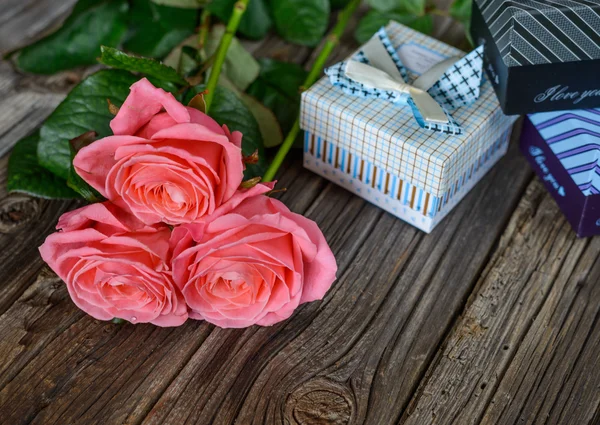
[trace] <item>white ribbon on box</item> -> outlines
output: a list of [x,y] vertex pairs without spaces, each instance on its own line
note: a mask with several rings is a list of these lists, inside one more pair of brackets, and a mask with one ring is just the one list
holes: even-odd
[[458,107],[470,105],[478,98],[482,75],[482,46],[462,58],[452,57],[437,63],[419,77],[411,84],[407,83],[408,74],[383,28],[352,58],[327,69],[326,73],[329,77],[331,82],[349,94],[362,97],[387,99],[396,104],[407,104],[411,106],[416,120],[422,128],[452,134],[462,134],[462,129],[447,111]]

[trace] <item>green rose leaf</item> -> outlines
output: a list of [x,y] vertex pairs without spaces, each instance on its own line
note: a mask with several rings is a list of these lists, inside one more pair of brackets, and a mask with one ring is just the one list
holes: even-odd
[[171,82],[183,85],[187,85],[187,81],[183,77],[178,74],[176,70],[154,59],[133,56],[114,48],[103,46],[101,48],[102,56],[98,59],[100,63],[115,68],[135,72],[139,72],[166,82]]
[[126,71],[109,69],[100,71],[90,76],[77,85],[49,117],[40,129],[40,138],[38,146],[38,159],[40,164],[64,180],[68,179],[71,166],[71,158],[69,141],[88,131],[95,131],[99,137],[105,137],[112,134],[109,124],[114,116],[109,111],[107,103],[108,98],[115,106],[120,107],[129,93],[129,89],[139,78]]
[[455,0],[451,5],[449,10],[449,14],[454,18],[460,22],[464,24],[465,28],[466,37],[471,45],[474,45],[470,32],[471,17],[472,9],[472,0]]
[[470,22],[472,7],[472,0],[454,0],[450,7],[449,12],[450,15],[457,20],[465,24]]
[[380,12],[388,12],[393,11],[401,13],[411,14],[421,16],[425,13],[426,0],[368,0],[368,4],[374,9]]
[[274,113],[255,98],[245,93],[240,93],[240,98],[251,112],[259,125],[263,141],[264,146],[268,148],[280,145],[283,141],[283,133],[280,125]]
[[259,126],[264,146],[267,148],[277,146],[283,142],[283,134],[279,123],[273,112],[254,97],[246,93],[242,92],[226,77],[221,74],[219,81],[220,85],[234,92],[239,99],[243,102],[255,118]]
[[[242,45],[235,37],[233,39],[227,53],[226,58],[222,68],[221,75],[225,75],[238,89],[245,91],[250,84],[258,77],[260,70],[260,66],[254,58]],[[212,56],[218,48],[220,41],[226,30],[224,25],[215,25],[211,31],[207,39],[205,48],[207,57]]]
[[182,75],[189,76],[191,72],[198,70],[201,62],[201,59],[199,51],[198,36],[195,34],[187,38],[176,47],[164,58],[163,63],[177,70]]
[[68,199],[79,198],[79,195],[67,186],[67,182],[55,175],[38,164],[37,155],[37,148],[39,140],[39,130],[35,133],[20,140],[14,147],[9,159],[8,168],[7,188],[8,192],[12,192],[23,193],[34,196],[49,199]]
[[247,164],[244,176],[246,180],[254,177],[263,176],[266,170],[267,166],[260,129],[259,125],[253,115],[242,101],[231,90],[218,86],[210,108],[209,115],[222,125],[227,125],[230,131],[239,131],[243,134],[242,145],[242,149],[243,155],[248,156],[258,151],[259,160],[257,164]]
[[298,116],[300,104],[300,87],[306,79],[307,73],[303,68],[296,64],[277,61],[272,59],[259,59],[261,70],[258,79],[249,87],[247,93],[260,101],[274,113],[284,133],[288,133]]
[[147,76],[147,78],[155,87],[160,88],[164,90],[173,94],[177,100],[181,100],[179,92],[181,87],[172,82],[162,80],[151,76]]
[[[244,36],[253,39],[261,39],[265,37],[272,26],[272,22],[266,0],[251,0],[248,5],[246,11],[242,17],[237,31]],[[234,5],[237,0],[214,0],[206,7],[223,22],[228,22],[233,10]]]
[[412,28],[425,34],[429,35],[433,33],[433,18],[431,15],[419,16],[407,25]]
[[351,0],[330,0],[330,4],[332,9],[340,9],[346,6],[350,1]]
[[129,23],[130,31],[124,43],[124,49],[146,57],[161,58],[165,56],[186,38],[193,34],[196,24],[197,12],[186,9],[159,5],[147,0],[132,0],[132,6]]
[[367,0],[367,4],[372,8],[378,11],[382,12],[391,11],[398,8],[400,6],[401,0]]
[[[235,131],[239,131],[243,134],[242,145],[242,151],[244,156],[249,156],[258,151],[259,160],[257,164],[247,164],[244,175],[245,179],[262,176],[266,170],[267,166],[266,159],[264,153],[263,142],[259,126],[253,115],[246,106],[243,101],[239,99],[233,91],[222,86],[217,86],[214,95],[209,112],[209,115],[221,125],[226,125],[231,132]],[[204,92],[205,85],[199,85],[190,90],[187,94],[185,103],[189,102],[195,95]]]
[[97,135],[94,131],[90,131],[70,141],[71,165],[67,182],[68,187],[72,189],[79,194],[85,199],[90,202],[100,202],[104,200],[104,197],[97,191],[93,188],[78,175],[73,165],[73,160],[78,151],[83,147],[88,145],[93,142]]
[[372,9],[360,22],[355,32],[355,37],[360,44],[367,42],[382,26],[385,26],[392,20],[396,21],[426,34],[430,34],[433,30],[433,20],[430,15],[418,16],[411,14],[396,12],[389,12],[383,13]]
[[413,14],[420,16],[424,15],[425,11],[426,4],[426,0],[403,0],[400,5],[399,9],[407,12]]
[[94,64],[99,53],[101,45],[117,46],[125,34],[128,5],[127,0],[80,0],[74,8],[71,14],[60,28],[52,34],[20,50],[16,59],[17,66],[24,71],[42,74],[51,74],[74,67]]
[[271,5],[274,18],[275,24],[279,33],[285,40],[290,42],[313,47],[319,43],[325,34],[329,23],[330,7],[328,0],[272,0]]
[[160,5],[180,8],[195,9],[201,8],[206,4],[208,0],[150,0],[154,3]]

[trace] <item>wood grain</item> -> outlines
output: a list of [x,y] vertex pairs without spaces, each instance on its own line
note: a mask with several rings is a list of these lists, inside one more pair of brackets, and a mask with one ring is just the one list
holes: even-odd
[[[517,423],[600,424],[600,286],[600,239],[577,240],[558,210],[517,151],[518,126],[508,155],[487,175],[431,235],[427,235],[302,168],[299,155],[294,153],[279,175],[279,186],[289,189],[278,196],[293,210],[314,219],[324,232],[339,262],[338,280],[323,301],[302,305],[290,320],[268,328],[225,330],[195,320],[172,330],[145,325],[118,325],[93,320],[73,306],[63,284],[42,262],[36,250],[62,213],[77,203],[41,201],[5,193],[7,153],[17,140],[35,129],[85,71],[35,78],[15,73],[7,63],[0,63],[0,277],[0,423],[15,424],[397,424],[513,424]],[[68,7],[52,8],[50,1],[8,0],[14,8],[0,11],[0,41],[0,51],[30,41],[62,19]],[[245,44],[257,56],[291,60],[308,66],[316,53],[270,37],[261,42]],[[436,19],[436,36],[459,45],[461,29],[448,20]],[[349,30],[330,62],[338,60],[357,48]]]
[[77,0],[2,0],[2,8],[0,12],[0,55],[1,55],[30,43],[58,27]]
[[[590,257],[582,266],[580,259],[589,241],[577,239],[552,199],[537,179],[529,188],[516,211],[467,308],[439,352],[404,417],[403,424],[419,424],[432,422],[470,424],[479,423],[487,407],[491,409],[486,418],[486,423],[497,423],[493,412],[500,413],[507,403],[521,402],[513,399],[512,391],[528,391],[526,397],[534,397],[534,403],[552,398],[548,387],[536,387],[534,396],[520,384],[524,380],[542,378],[537,372],[527,373],[531,363],[535,364],[537,356],[542,356],[548,336],[547,319],[539,321],[540,311],[550,302],[552,314],[558,314],[556,296],[578,285],[572,279],[573,274],[587,275],[598,256],[597,243],[591,247]],[[511,415],[504,417],[501,423],[533,423],[536,417],[547,419],[547,414],[539,415],[536,408],[530,414],[514,409]],[[496,395],[497,388],[507,369],[515,374],[507,379],[513,390],[503,389]],[[592,374],[577,383],[582,386],[597,382],[598,377]],[[571,418],[574,423],[590,423],[584,412]],[[594,410],[600,401],[600,394],[591,397],[590,406]],[[537,331],[541,334],[534,337],[536,323],[544,328]],[[521,350],[524,357],[514,359],[515,353]],[[537,343],[544,345],[535,349],[537,338],[543,339]],[[582,329],[584,339],[590,329]]]

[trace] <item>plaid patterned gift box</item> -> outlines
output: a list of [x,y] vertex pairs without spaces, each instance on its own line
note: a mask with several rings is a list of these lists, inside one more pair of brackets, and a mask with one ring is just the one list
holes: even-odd
[[[452,116],[461,126],[461,134],[452,134],[421,128],[409,106],[393,103],[385,99],[353,96],[324,77],[302,95],[300,127],[305,131],[304,166],[426,232],[430,232],[506,151],[511,127],[516,118],[503,115],[491,85],[486,81],[481,85],[479,98],[473,105],[460,107],[452,112]],[[413,81],[432,66],[448,57],[465,55],[461,51],[393,21],[386,28],[387,34],[406,70],[408,81]]]

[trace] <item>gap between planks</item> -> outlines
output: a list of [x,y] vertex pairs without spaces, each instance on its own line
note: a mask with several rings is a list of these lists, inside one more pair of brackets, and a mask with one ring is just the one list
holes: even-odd
[[[589,334],[600,334],[597,323],[600,312],[600,290],[597,284],[600,279],[600,239],[584,240],[577,238],[550,196],[537,179],[531,185],[516,211],[490,263],[468,305],[433,362],[400,423],[408,425],[433,422],[469,424],[562,423],[569,417],[569,423],[590,424],[600,404],[600,373],[598,368],[590,368],[587,375],[574,380],[572,369],[586,369],[579,359],[587,356],[586,362],[598,365],[599,361],[591,353],[598,350],[598,337],[590,339]],[[583,404],[575,397],[564,395],[560,388],[569,381],[572,389],[583,395],[587,403]],[[578,327],[567,332],[573,325],[568,318],[583,322],[581,331]],[[583,308],[571,308],[575,302],[584,304]],[[560,360],[554,356],[559,353],[564,354]],[[573,351],[572,356],[565,356],[567,351]]]

